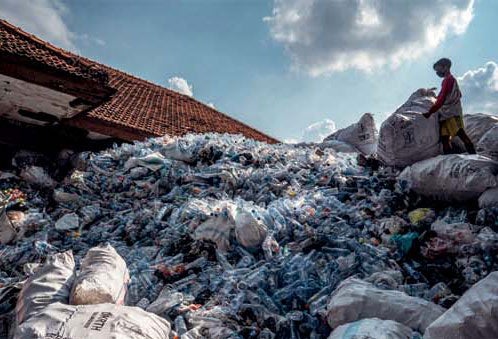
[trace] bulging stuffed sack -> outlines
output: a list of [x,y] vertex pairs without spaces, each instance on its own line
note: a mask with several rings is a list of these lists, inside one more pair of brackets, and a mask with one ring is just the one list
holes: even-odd
[[478,155],[440,155],[440,156],[418,162],[409,167],[405,168],[399,177],[399,180],[407,181],[410,188],[418,194],[440,200],[449,201],[463,201],[477,199],[486,189],[498,186],[498,180],[496,176],[498,173],[498,162],[492,160],[486,157]]
[[498,208],[498,187],[497,187],[486,190],[480,197],[479,196],[478,203],[480,208]]
[[333,140],[344,142],[353,146],[366,156],[375,153],[377,146],[377,136],[378,134],[373,116],[371,113],[365,113],[358,122],[347,127],[339,130],[324,139],[324,143]]
[[125,262],[112,246],[108,244],[96,247],[90,249],[82,261],[80,272],[75,280],[70,300],[71,304],[76,305],[107,303],[124,304],[127,285],[130,279],[129,273]]
[[480,338],[484,339],[498,338],[498,323],[496,320],[498,316],[498,272],[493,272],[466,291],[462,297],[450,308],[427,328],[424,338],[429,339],[455,339]]
[[474,144],[477,144],[480,140],[489,130],[498,125],[498,117],[486,114],[480,113],[475,114],[468,114],[464,115],[464,124],[466,133]]
[[432,115],[428,120],[422,114],[428,111],[435,101],[435,95],[433,91],[424,89],[419,89],[411,95],[407,102],[400,107],[382,123],[379,133],[379,140],[377,150],[378,157],[385,165],[398,167],[402,167],[410,165],[418,161],[439,155],[443,151],[440,142],[439,124],[437,114]]
[[105,304],[77,306],[56,303],[49,306],[39,313],[32,317],[18,328],[13,339],[40,339],[53,338],[88,339],[106,339],[110,338],[131,339],[168,339],[172,328],[168,322],[160,317],[136,307],[119,306],[114,304]]
[[433,303],[420,298],[412,297],[400,291],[388,290],[384,290],[377,288],[371,284],[359,279],[353,278],[349,278],[341,283],[331,296],[330,300],[327,306],[327,317],[328,323],[333,329],[341,325],[367,318],[376,318],[396,321],[417,331],[423,333],[427,327],[445,311],[445,309]]
[[345,324],[338,327],[332,332],[328,339],[355,339],[360,338],[383,339],[421,339],[421,337],[408,327],[400,323],[394,321],[375,318],[371,318],[367,319],[363,319],[355,322]]
[[42,310],[49,305],[57,302],[68,303],[72,284],[74,280],[74,272],[75,264],[72,252],[67,250],[67,252],[55,254],[47,257],[46,262],[25,283],[19,295],[16,307],[16,320],[19,325]]
[[477,144],[476,151],[477,149],[478,154],[481,154],[491,158],[492,159],[498,161],[498,124],[486,132],[482,137]]

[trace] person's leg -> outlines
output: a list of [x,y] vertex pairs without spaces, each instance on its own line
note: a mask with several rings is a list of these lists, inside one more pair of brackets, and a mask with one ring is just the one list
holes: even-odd
[[458,130],[457,135],[463,142],[465,145],[466,149],[469,154],[476,154],[475,148],[472,142],[466,133],[463,128],[462,128]]
[[450,141],[450,136],[442,136],[441,139],[443,147],[443,153],[446,154],[451,154],[452,150],[451,144]]

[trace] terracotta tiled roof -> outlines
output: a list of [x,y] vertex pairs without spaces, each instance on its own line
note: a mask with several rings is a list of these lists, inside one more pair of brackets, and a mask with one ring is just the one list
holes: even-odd
[[56,47],[26,32],[4,20],[0,20],[0,53],[26,59],[47,69],[56,70],[63,73],[77,77],[106,83],[108,75],[103,69],[94,63],[89,62],[85,59],[64,50]]
[[[69,72],[85,76],[85,72],[81,67],[102,70],[108,75],[108,85],[117,91],[106,103],[66,121],[68,124],[127,140],[138,140],[153,136],[161,136],[166,134],[176,136],[191,133],[200,133],[211,132],[240,134],[253,139],[273,143],[279,142],[277,140],[192,98],[117,70],[55,47],[7,23],[0,21],[0,36],[8,41],[0,43],[0,51],[4,49],[19,55],[28,55],[36,60],[61,68]],[[11,37],[1,29],[1,24],[9,26],[9,30],[14,29],[25,37],[20,40]],[[66,61],[76,59],[81,63],[75,65]]]

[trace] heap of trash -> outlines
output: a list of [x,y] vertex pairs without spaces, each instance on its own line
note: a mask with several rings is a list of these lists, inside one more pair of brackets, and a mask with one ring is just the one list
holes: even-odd
[[[21,152],[14,157],[12,169],[0,172],[0,336],[19,338],[148,338],[375,338],[381,333],[388,338],[447,338],[479,336],[486,338],[498,335],[494,314],[482,311],[498,308],[498,262],[498,162],[488,155],[437,155],[407,163],[389,143],[403,137],[403,128],[383,132],[393,120],[402,121],[404,112],[396,112],[379,132],[371,129],[371,116],[365,115],[360,122],[316,145],[268,145],[239,136],[210,134],[160,138],[117,146],[98,153],[62,154],[60,160],[68,170],[55,175],[48,165],[29,152]],[[430,93],[425,91],[410,99],[422,105],[431,103]],[[414,124],[419,118],[409,113],[403,126]],[[370,159],[376,152],[381,162],[390,166],[380,166]]]

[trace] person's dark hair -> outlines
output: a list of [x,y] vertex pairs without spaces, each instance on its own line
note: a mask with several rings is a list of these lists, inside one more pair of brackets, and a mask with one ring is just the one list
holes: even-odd
[[434,63],[433,67],[434,69],[439,66],[441,66],[451,68],[452,63],[450,59],[446,58],[441,58],[435,63]]

